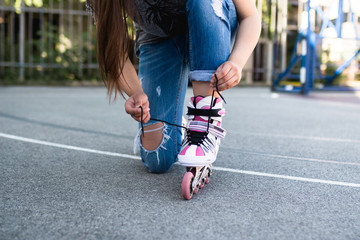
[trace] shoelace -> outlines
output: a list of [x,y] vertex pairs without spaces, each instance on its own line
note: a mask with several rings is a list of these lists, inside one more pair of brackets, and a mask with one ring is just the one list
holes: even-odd
[[[188,133],[188,138],[189,136],[190,140],[197,144],[199,144],[204,140],[207,135],[209,131],[210,121],[211,121],[211,117],[209,115],[207,125],[207,131],[202,133],[203,132],[188,131],[188,128],[187,128],[183,126],[167,122],[167,121],[162,120],[154,118],[150,118],[150,120],[162,122],[172,126],[176,126],[177,127],[186,129]],[[221,94],[218,88],[218,79],[216,74],[214,74],[216,81],[216,91],[220,97],[224,102],[226,105],[226,102],[224,98]],[[145,132],[144,133],[143,113],[143,107],[141,106],[138,107],[141,109],[141,129],[143,137]],[[213,90],[212,93],[211,103],[210,106],[210,110],[212,110],[213,105],[215,105],[213,101],[214,99],[215,90]]]

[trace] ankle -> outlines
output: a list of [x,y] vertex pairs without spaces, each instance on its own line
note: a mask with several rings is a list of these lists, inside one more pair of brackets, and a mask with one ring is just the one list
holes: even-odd
[[[213,94],[213,90],[210,86],[210,82],[192,81],[193,91],[194,96],[201,96],[205,97],[210,96]],[[216,91],[214,94],[214,97],[219,97],[218,93]]]

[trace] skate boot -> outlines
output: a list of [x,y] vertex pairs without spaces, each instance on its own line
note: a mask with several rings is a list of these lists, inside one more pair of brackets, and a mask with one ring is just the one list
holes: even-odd
[[215,161],[219,147],[221,139],[225,137],[226,131],[220,127],[222,118],[225,114],[225,110],[222,105],[222,100],[219,98],[213,98],[213,104],[210,104],[212,96],[204,97],[199,96],[191,98],[188,108],[188,116],[187,133],[183,141],[181,150],[178,156],[179,162],[182,166],[192,167],[203,166],[211,164]]
[[222,118],[225,114],[225,110],[223,107],[223,102],[220,98],[204,97],[198,96],[191,98],[188,108],[188,120],[186,136],[183,141],[182,147],[178,157],[180,164],[187,167],[187,172],[184,176],[182,186],[183,195],[185,199],[191,199],[192,195],[197,193],[198,189],[203,187],[207,183],[212,172],[212,164],[216,159],[221,139],[225,137],[226,131],[221,128],[221,124]]

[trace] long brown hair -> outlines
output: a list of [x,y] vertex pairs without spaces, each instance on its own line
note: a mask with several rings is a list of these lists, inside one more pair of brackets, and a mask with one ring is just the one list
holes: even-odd
[[124,65],[128,57],[128,53],[130,48],[129,39],[133,37],[131,32],[128,27],[128,19],[133,19],[134,7],[133,1],[127,0],[96,0],[96,15],[97,37],[97,52],[101,78],[107,87],[109,98],[115,92],[114,100],[116,98],[118,90],[122,96],[123,94],[121,87],[122,76]]

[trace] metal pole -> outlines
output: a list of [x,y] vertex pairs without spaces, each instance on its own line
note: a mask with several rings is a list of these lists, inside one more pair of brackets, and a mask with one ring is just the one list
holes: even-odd
[[[12,9],[11,13],[10,26],[12,27],[9,27],[10,42],[11,50],[10,49],[11,55],[11,60],[10,58],[11,66],[11,72],[13,75],[15,68],[14,70],[15,60],[15,49],[14,44],[15,46],[15,39],[14,41],[15,35],[15,14],[14,9]],[[13,4],[12,0],[11,3],[12,4]]]
[[[28,31],[29,41],[29,57],[28,61],[30,66],[33,62],[33,14],[31,11],[29,14],[29,27]],[[31,67],[29,67],[28,72],[30,76],[31,78],[33,73],[33,68]]]
[[19,52],[20,68],[19,77],[20,81],[23,81],[24,79],[24,74],[25,52],[25,16],[24,1],[22,0],[21,3],[20,23],[20,28],[19,41],[20,47]]
[[[0,24],[0,62],[4,62],[5,52],[5,25],[4,12],[2,9],[0,12],[0,18],[2,22]],[[2,78],[5,74],[4,72],[4,68],[2,65],[0,68],[0,75]],[[1,5],[4,5],[4,0],[2,0],[1,3]]]
[[306,44],[307,53],[306,56],[306,78],[305,82],[302,86],[302,93],[306,95],[309,93],[309,84],[311,80],[312,73],[311,68],[311,60],[312,62],[311,53],[312,55],[311,48],[310,40],[311,36],[311,18],[310,14],[311,6],[310,4],[311,0],[308,0],[307,7],[308,16],[307,14],[308,21],[307,24]]
[[[49,33],[50,33],[48,41],[49,50],[48,59],[48,63],[50,63],[51,67],[54,63],[54,50],[53,52],[54,46],[52,45],[54,45],[53,41],[54,31],[53,26],[54,28],[53,21],[53,17],[54,13],[50,12],[49,13]],[[50,0],[49,3],[49,7],[51,11],[53,8],[53,0]],[[53,71],[49,71],[48,73],[52,78],[53,74]]]
[[305,37],[303,37],[301,41],[301,59],[300,76],[300,82],[303,87],[306,81],[307,75],[306,76],[307,70],[307,64],[306,66],[307,58],[307,38]]
[[[78,74],[79,78],[82,78],[82,74],[83,56],[83,45],[82,41],[83,25],[83,16],[79,15],[78,16],[78,42],[79,40],[78,47]],[[82,5],[79,1],[78,6],[78,8],[81,9]]]
[[[59,35],[65,34],[64,33],[64,26],[63,28],[64,24],[64,5],[63,1],[60,1],[59,4],[59,13],[60,11],[59,18]],[[63,58],[63,55],[60,51],[60,57]]]
[[[274,15],[275,15],[275,26],[273,40],[273,65],[272,84],[272,90],[274,91],[276,87],[274,84],[275,84],[276,79],[277,67],[278,49],[279,44],[278,37],[278,16],[278,8],[276,7],[275,12],[275,14],[272,7],[271,11],[271,15],[273,15],[271,18],[272,20]],[[278,5],[278,0],[276,0],[276,6],[279,6]]]
[[[68,23],[69,33],[70,41],[72,45],[71,49],[68,50],[70,50],[72,54],[76,54],[74,51],[74,19],[72,14],[69,14],[68,16],[68,20],[67,25]],[[73,59],[71,59],[72,65],[69,72],[72,74],[70,75],[75,75],[76,73],[76,64]],[[73,0],[68,0],[68,9],[71,10],[74,6],[74,4]]]
[[44,61],[43,54],[45,46],[45,29],[44,14],[42,11],[40,14],[40,21],[41,35],[40,52],[40,59],[41,72],[40,72],[42,79],[44,76],[44,65],[45,67]]
[[93,22],[91,18],[89,17],[88,18],[87,40],[87,73],[90,77],[91,73],[91,71],[90,67],[89,67],[92,62],[92,52],[91,48],[92,40],[92,26]]
[[344,20],[343,7],[343,0],[339,0],[338,11],[338,18],[336,20],[336,25],[337,37],[340,38],[342,37],[342,25],[344,21],[342,20]]
[[[308,51],[307,46],[307,33],[305,27],[303,23],[304,22],[305,14],[304,15],[305,10],[303,4],[299,2],[299,10],[298,15],[299,13],[298,24],[298,29],[300,37],[301,55],[301,63],[299,77],[302,88],[304,87],[306,82],[307,76],[307,55]],[[307,8],[307,21],[309,21],[309,16],[310,12]],[[310,27],[306,26],[308,30],[308,28]],[[308,5],[306,6],[308,9]]]
[[287,31],[288,8],[288,0],[283,0],[281,1],[282,17],[282,21],[281,25],[282,29],[281,34],[281,71],[284,71],[286,68],[286,62],[287,42]]

